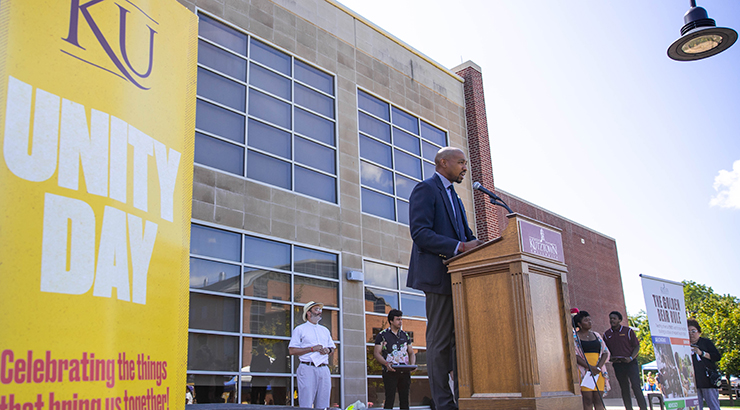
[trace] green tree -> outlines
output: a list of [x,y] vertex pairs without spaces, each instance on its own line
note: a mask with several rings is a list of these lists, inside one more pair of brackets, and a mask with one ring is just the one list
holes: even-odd
[[645,310],[641,310],[635,315],[630,315],[628,312],[628,322],[629,326],[636,330],[636,334],[640,342],[640,351],[637,359],[640,366],[655,360],[655,358],[649,325]]

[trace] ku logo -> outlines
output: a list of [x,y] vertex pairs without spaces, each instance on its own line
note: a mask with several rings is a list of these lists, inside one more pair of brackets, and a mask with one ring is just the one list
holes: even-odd
[[[98,68],[123,78],[143,90],[151,89],[142,83],[152,74],[154,55],[154,40],[156,32],[147,22],[145,25],[149,35],[148,54],[148,63],[145,69],[136,70],[129,57],[129,45],[138,48],[140,44],[127,44],[127,30],[140,30],[144,27],[128,27],[127,20],[130,14],[135,13],[138,21],[150,21],[156,25],[160,24],[138,7],[129,1],[125,0],[131,7],[129,9],[107,0],[90,0],[83,3],[79,0],[71,0],[71,8],[69,18],[69,31],[66,38],[61,39],[77,47],[71,51],[61,50],[62,52]],[[90,61],[85,51],[93,47],[101,47],[108,59],[115,67],[115,71],[104,67],[111,64],[103,61]],[[115,10],[113,4],[118,7],[118,27],[111,30],[98,22],[110,21],[102,18],[105,14]],[[81,43],[81,30],[89,41],[88,28],[92,33],[98,44]],[[115,36],[117,30],[118,50],[114,50]],[[110,7],[104,9],[106,1]]]

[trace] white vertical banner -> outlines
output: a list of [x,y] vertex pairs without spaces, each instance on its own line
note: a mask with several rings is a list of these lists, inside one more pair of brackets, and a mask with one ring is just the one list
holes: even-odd
[[691,350],[686,321],[684,296],[682,283],[670,281],[641,274],[642,283],[647,313],[662,391],[664,398],[666,409],[680,409],[698,406],[696,385],[691,357]]

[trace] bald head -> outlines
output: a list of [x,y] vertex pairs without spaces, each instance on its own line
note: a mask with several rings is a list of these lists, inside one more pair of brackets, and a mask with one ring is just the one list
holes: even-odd
[[463,181],[464,176],[467,171],[467,161],[464,153],[460,148],[445,147],[438,151],[435,157],[435,170],[446,178],[451,182],[455,182],[459,183]]
[[450,157],[456,154],[464,156],[463,151],[458,148],[448,147],[444,147],[439,150],[435,156],[435,160],[434,158],[436,168],[440,168],[441,160],[446,159],[444,160],[449,160]]

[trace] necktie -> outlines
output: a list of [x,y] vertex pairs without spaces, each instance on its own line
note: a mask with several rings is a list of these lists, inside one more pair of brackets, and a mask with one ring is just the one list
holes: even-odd
[[458,234],[458,238],[462,241],[465,241],[465,230],[463,221],[462,216],[462,208],[460,202],[456,193],[453,185],[449,186],[455,213],[456,225],[456,229]]

